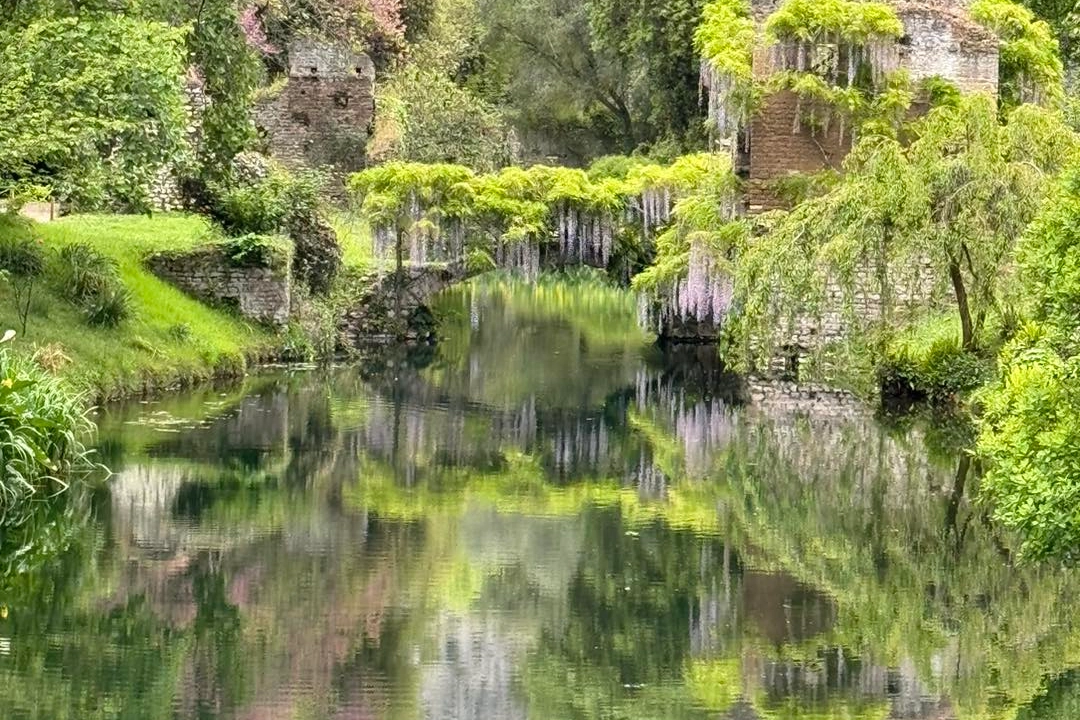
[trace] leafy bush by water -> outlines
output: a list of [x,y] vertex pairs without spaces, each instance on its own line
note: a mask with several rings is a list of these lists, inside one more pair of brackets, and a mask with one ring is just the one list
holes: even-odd
[[935,402],[947,401],[961,394],[979,387],[989,378],[990,364],[982,357],[974,353],[964,351],[961,345],[959,329],[950,317],[940,321],[923,324],[895,338],[887,345],[884,358],[878,371],[878,375],[883,394],[888,396],[925,398]]
[[64,488],[73,480],[82,477],[93,468],[84,441],[93,429],[83,410],[82,399],[63,388],[57,379],[43,372],[30,362],[16,358],[6,349],[0,349],[0,464],[4,468],[0,480],[0,508],[6,511],[19,502],[41,493],[50,493]]

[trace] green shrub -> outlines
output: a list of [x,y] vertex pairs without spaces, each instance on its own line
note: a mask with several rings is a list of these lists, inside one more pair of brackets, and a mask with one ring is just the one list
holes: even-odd
[[35,278],[41,275],[45,266],[45,255],[42,245],[33,236],[29,223],[10,215],[0,214],[0,270],[6,271],[13,276],[23,278]]
[[948,402],[963,393],[976,389],[989,379],[990,364],[977,354],[963,351],[958,330],[950,319],[921,325],[894,339],[886,347],[885,356],[878,370],[878,376],[883,395],[894,397],[911,397],[925,399],[935,402]]
[[275,184],[268,181],[252,185],[243,185],[223,190],[218,194],[213,215],[226,234],[233,235],[266,234],[275,232],[282,224],[286,211],[284,200]]
[[132,300],[131,295],[121,280],[116,262],[85,242],[65,245],[57,254],[55,269],[53,273],[55,282],[61,289],[62,294],[83,310],[84,318],[90,326],[115,328],[131,314]]
[[133,303],[131,293],[119,283],[108,286],[88,300],[84,306],[84,314],[87,323],[93,326],[111,328],[115,328],[131,315]]
[[255,234],[248,234],[242,236],[225,239],[224,244],[231,261],[238,267],[250,267],[273,268],[280,267],[287,264],[288,248],[288,241],[279,236]]
[[81,304],[91,300],[108,289],[120,283],[117,265],[115,261],[86,243],[74,243],[63,247],[57,254],[57,264],[55,279],[63,292],[75,302]]
[[3,466],[3,473],[0,477],[0,509],[4,514],[16,504],[40,492],[51,492],[61,489],[91,470],[90,454],[83,443],[93,429],[83,410],[81,398],[65,390],[56,378],[46,374],[28,361],[17,359],[5,349],[0,349],[0,462]]
[[174,340],[178,342],[186,342],[191,338],[192,332],[191,326],[186,323],[179,323],[169,327],[167,331],[169,336]]
[[278,168],[273,170],[264,178],[257,179],[253,182],[235,180],[229,184],[211,187],[210,214],[227,235],[268,235],[281,231],[297,216],[315,216],[319,214],[320,194],[326,182],[325,177],[316,172],[290,173]]
[[26,220],[9,213],[2,213],[0,217],[0,276],[7,281],[13,294],[22,334],[26,333],[35,283],[45,269],[45,255],[40,241],[33,235],[30,224]]

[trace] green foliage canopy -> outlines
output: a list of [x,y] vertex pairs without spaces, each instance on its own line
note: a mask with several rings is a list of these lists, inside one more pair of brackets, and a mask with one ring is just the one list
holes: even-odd
[[1020,531],[1024,539],[1021,551],[1030,558],[1064,557],[1074,561],[1080,536],[1080,455],[1076,454],[1080,443],[1080,347],[1078,339],[1080,296],[1080,170],[1074,165],[1064,174],[1055,193],[1020,242],[1017,253],[1023,292],[1030,300],[1027,323],[1002,352],[999,361],[999,379],[982,394],[985,404],[978,450],[988,463],[982,490],[993,503],[995,517],[1006,526]]
[[1060,102],[1062,98],[1063,65],[1060,56],[1058,40],[1049,24],[1035,16],[1030,9],[1009,0],[975,0],[970,9],[972,17],[997,35],[1001,41],[1000,66],[1001,95],[1006,108],[1027,102]]
[[84,17],[39,18],[23,26],[0,26],[0,192],[5,194],[25,185],[51,186],[53,195],[86,207],[113,200],[126,206],[146,207],[146,187],[157,169],[183,149],[187,123],[182,90],[184,31],[158,22],[104,14]]
[[999,124],[993,99],[977,95],[963,98],[958,104],[937,107],[910,128],[915,139],[908,145],[885,135],[863,137],[846,162],[846,175],[831,192],[803,203],[786,215],[765,219],[766,229],[739,261],[737,292],[743,312],[738,332],[743,348],[776,335],[776,327],[790,327],[804,316],[818,317],[832,288],[839,287],[845,311],[853,322],[856,297],[867,292],[880,297],[883,309],[880,322],[895,321],[896,299],[904,293],[927,297],[927,284],[948,278],[961,324],[963,348],[974,350],[987,316],[999,300],[1015,240],[1035,214],[1046,193],[1050,179],[1076,150],[1077,140],[1058,113],[1028,105],[1011,113],[1007,126]]
[[766,21],[767,40],[774,43],[791,41],[808,42],[834,42],[852,45],[861,45],[884,39],[898,39],[903,33],[903,26],[894,8],[886,3],[855,0],[786,0]]

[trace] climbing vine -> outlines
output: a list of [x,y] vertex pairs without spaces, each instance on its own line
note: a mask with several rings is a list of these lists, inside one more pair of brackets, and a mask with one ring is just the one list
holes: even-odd
[[895,10],[886,3],[845,0],[787,0],[766,20],[766,38],[770,44],[773,73],[768,81],[768,91],[790,90],[798,97],[795,132],[804,124],[812,130],[823,129],[827,134],[833,119],[838,120],[841,143],[847,129],[856,126],[868,118],[899,117],[905,112],[911,101],[906,75],[899,73],[899,51],[896,41],[903,33],[903,26]]
[[733,139],[746,123],[754,105],[755,95],[752,74],[752,53],[756,35],[755,23],[750,14],[749,3],[745,0],[715,0],[704,7],[702,21],[695,32],[695,47],[701,60],[701,86],[707,91],[709,121],[720,138]]
[[633,287],[640,293],[639,314],[643,327],[661,329],[688,320],[717,325],[730,309],[733,292],[731,259],[748,237],[748,224],[738,220],[737,192],[738,182],[728,158],[720,155],[694,155],[681,158],[668,168],[643,168],[631,172],[630,181],[637,182],[642,194],[646,230],[649,226],[650,206],[655,203],[648,198],[662,191],[665,199],[676,197],[674,204],[660,219],[662,229],[655,241],[655,262],[633,279]]
[[1063,64],[1060,57],[1058,40],[1049,24],[1036,18],[1030,10],[1010,0],[976,0],[970,7],[972,18],[998,36],[1000,43],[1000,93],[1006,109],[1022,103],[1046,104],[1059,102],[1062,97]]
[[717,201],[722,193],[726,215],[733,212],[735,181],[729,161],[718,155],[699,154],[680,158],[670,165],[634,164],[623,178],[590,174],[582,170],[551,166],[509,167],[495,173],[477,175],[462,166],[393,163],[363,171],[352,177],[350,187],[364,214],[373,220],[376,255],[386,260],[401,248],[403,260],[411,263],[471,261],[486,257],[488,264],[536,277],[542,257],[557,264],[584,264],[607,268],[619,251],[640,250],[674,220],[673,208],[680,198],[702,196]]

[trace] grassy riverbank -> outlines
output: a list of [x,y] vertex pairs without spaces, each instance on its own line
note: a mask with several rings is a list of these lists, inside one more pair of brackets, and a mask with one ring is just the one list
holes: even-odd
[[[161,250],[185,250],[211,239],[212,231],[203,219],[190,215],[110,216],[73,216],[51,223],[34,225],[32,231],[48,252],[73,243],[85,243],[116,262],[120,278],[131,295],[131,316],[114,328],[87,325],[79,308],[70,301],[70,289],[61,286],[46,273],[33,288],[26,332],[18,337],[12,348],[20,354],[30,355],[78,388],[101,400],[195,383],[218,377],[242,374],[251,362],[274,356],[279,342],[272,332],[191,298],[148,272],[141,261],[149,254]],[[6,327],[19,327],[12,285],[6,284],[0,291],[0,314]]]

